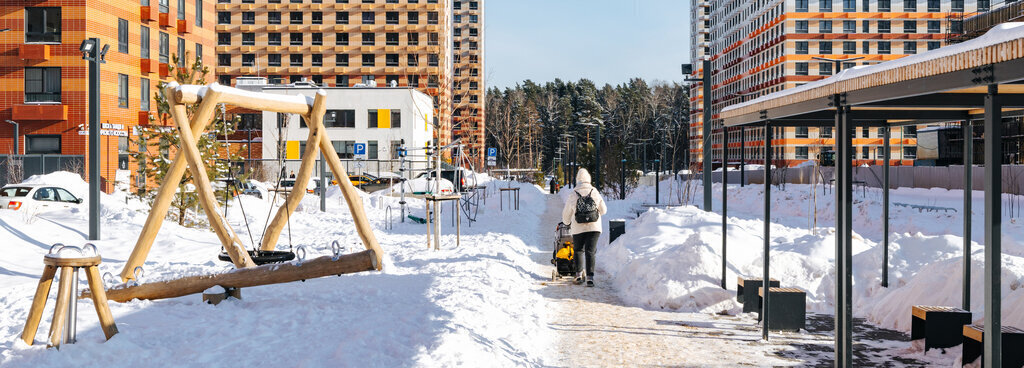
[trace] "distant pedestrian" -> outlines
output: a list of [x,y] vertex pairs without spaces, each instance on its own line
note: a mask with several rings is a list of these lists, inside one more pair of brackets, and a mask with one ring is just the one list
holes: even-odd
[[296,176],[294,171],[291,171],[290,176],[289,174],[289,178],[294,179]]
[[[584,270],[582,254],[586,257],[585,278],[587,286],[594,286],[595,257],[597,242],[602,230],[602,215],[607,212],[607,208],[599,191],[591,185],[591,177],[587,169],[579,169],[576,176],[577,185],[570,196],[566,201],[562,216],[562,222],[570,225],[570,229],[573,236],[573,241],[577,270]],[[576,283],[581,285],[585,280],[582,274],[577,274]]]
[[558,187],[558,183],[555,177],[552,177],[552,178],[549,183],[549,190],[550,194],[554,194],[558,192],[559,188]]

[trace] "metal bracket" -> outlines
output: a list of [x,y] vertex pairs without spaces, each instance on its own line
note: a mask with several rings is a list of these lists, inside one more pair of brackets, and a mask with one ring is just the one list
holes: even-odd
[[976,76],[971,80],[972,83],[977,84],[982,84],[986,85],[994,83],[995,79],[994,74],[994,64],[989,64],[979,67],[974,68],[970,71]]

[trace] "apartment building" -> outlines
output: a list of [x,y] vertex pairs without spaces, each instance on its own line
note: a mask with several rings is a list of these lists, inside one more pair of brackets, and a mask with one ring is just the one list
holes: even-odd
[[[837,72],[835,63],[813,58],[842,59],[841,68],[875,64],[941,47],[950,34],[959,32],[965,15],[989,8],[989,1],[933,0],[695,0],[692,9],[692,58],[697,66],[701,57],[711,59],[713,134],[710,141],[716,165],[721,162],[722,124],[717,120],[718,112],[726,106],[828,77]],[[832,121],[822,121],[821,128],[773,128],[776,165],[794,165],[833,150]],[[763,162],[763,128],[743,130],[729,130],[729,163],[737,163],[740,157],[741,139],[746,141],[743,154],[748,162]],[[878,128],[858,128],[854,143],[856,154],[855,164],[881,164],[883,136]],[[916,127],[907,127],[891,132],[892,165],[912,165],[916,156]],[[691,156],[694,161],[702,161],[702,87],[699,83],[691,86]],[[702,70],[696,67],[693,77],[701,76]]]
[[231,85],[240,76],[264,76],[273,84],[298,82],[305,79],[322,86],[344,87],[367,85],[410,87],[425,93],[434,100],[433,116],[441,126],[436,137],[442,145],[450,142],[452,129],[453,3],[449,0],[216,0],[216,75],[220,84]]
[[214,0],[154,0],[130,1],[104,0],[31,0],[0,2],[0,99],[0,121],[8,120],[17,123],[20,129],[17,137],[13,136],[13,124],[4,123],[0,130],[0,154],[12,154],[15,138],[21,154],[78,155],[87,161],[88,149],[88,65],[79,49],[83,40],[95,37],[109,47],[102,65],[100,79],[102,131],[101,187],[109,193],[115,181],[138,183],[145,181],[136,174],[137,164],[129,159],[129,151],[134,149],[135,127],[150,124],[150,115],[156,108],[153,96],[159,81],[169,81],[172,55],[186,54],[213,61],[213,45]]
[[453,103],[453,134],[461,139],[461,143],[466,145],[464,153],[479,167],[484,164],[483,159],[485,140],[485,111],[486,89],[484,75],[484,0],[455,0],[453,4],[454,13],[453,24],[453,62],[454,66]]

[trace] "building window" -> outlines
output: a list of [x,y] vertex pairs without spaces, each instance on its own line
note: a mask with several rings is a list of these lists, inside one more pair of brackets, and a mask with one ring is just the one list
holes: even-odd
[[27,67],[25,70],[25,102],[29,103],[36,102],[61,102],[61,68],[57,67]]
[[185,18],[185,5],[186,1],[184,0],[178,0],[177,7],[177,19],[182,20],[186,19]]
[[890,12],[891,10],[891,0],[878,0],[877,5],[878,3],[878,11],[881,12]]
[[435,67],[439,65],[439,56],[436,54],[432,54],[428,55],[428,66],[430,66]]
[[928,12],[940,12],[941,7],[940,6],[940,1],[938,0],[928,0],[927,3],[928,8]]
[[832,42],[830,41],[823,41],[819,42],[819,54],[832,54]]
[[150,111],[150,80],[145,78],[140,78],[140,111]]
[[407,13],[408,24],[419,24],[419,13],[414,11],[411,11]]
[[150,59],[150,29],[145,26],[141,26],[140,31],[140,57],[143,59]]
[[828,20],[821,20],[823,21],[819,21],[819,33],[832,33],[832,21]]
[[843,32],[846,33],[856,33],[856,21],[852,20],[845,20],[847,21],[843,21]]
[[290,45],[295,46],[301,46],[303,42],[303,33],[295,32],[291,33],[290,34]]
[[428,12],[427,15],[427,22],[428,24],[432,24],[434,25],[439,24],[439,17],[437,12]]
[[397,33],[387,33],[386,36],[386,45],[391,46],[398,46],[399,44],[399,34]]
[[375,45],[375,33],[362,33],[362,45],[366,45],[370,46]]
[[854,41],[844,41],[843,44],[843,53],[848,55],[857,53],[856,52],[856,42]]
[[311,15],[311,24],[323,24],[323,13],[318,11],[316,12],[312,12]]
[[386,22],[385,24],[399,24],[399,13],[397,12],[386,12],[385,18]]
[[928,21],[927,22],[927,32],[930,33],[940,33],[941,31],[941,25],[940,21],[936,20],[930,20]]
[[372,75],[362,75],[361,78],[361,83],[364,85],[368,85],[375,82],[375,77]]
[[399,55],[397,54],[386,54],[386,64],[385,66],[391,67],[395,67],[399,66]]
[[367,67],[371,67],[375,66],[375,56],[372,54],[366,54],[362,55],[362,66]]
[[904,0],[904,11],[907,12],[915,12],[917,9],[917,0]]
[[863,127],[859,130],[861,130],[861,137],[864,138],[869,138],[870,136],[870,128],[866,127]]
[[218,16],[217,18],[218,24],[221,24],[226,25],[231,23],[231,13],[229,12],[218,12]]
[[303,55],[301,54],[290,54],[290,66],[295,67],[299,67],[303,66]]
[[914,41],[905,41],[904,44],[904,54],[916,54],[917,52],[917,43]]
[[916,159],[917,147],[909,146],[904,146],[903,149],[903,158],[906,159]]
[[158,0],[158,5],[159,3],[158,9],[159,13],[169,13],[169,1],[167,0]]
[[856,0],[843,0],[843,4],[844,12],[855,12],[856,10]]
[[346,33],[339,33],[337,34],[336,35],[336,45],[345,46],[349,45],[349,35]]
[[867,20],[863,20],[862,23],[862,33],[870,33],[870,22]]
[[273,33],[268,33],[268,45],[275,46],[279,46],[282,44],[282,40],[281,33],[275,33],[277,32]]
[[367,160],[374,160],[378,159],[379,150],[378,145],[378,141],[374,140],[367,141]]
[[878,53],[881,54],[891,54],[891,43],[888,41],[879,41],[878,44]]
[[864,159],[869,159],[870,157],[870,147],[864,146],[862,147],[861,148],[861,158]]
[[337,54],[336,57],[336,66],[343,67],[348,67],[349,65],[349,56],[346,54]]
[[290,24],[302,24],[303,22],[303,13],[298,11],[294,12],[290,12]]
[[917,25],[916,21],[912,20],[906,20],[908,21],[904,21],[904,25],[903,28],[904,33],[916,33]]
[[797,62],[795,65],[795,75],[802,75],[804,76],[809,75],[809,63],[805,62]]
[[61,23],[62,19],[60,7],[25,7],[25,43],[61,43]]
[[312,54],[311,57],[311,65],[315,67],[322,67],[323,65],[323,55],[321,54]]
[[231,34],[229,33],[218,33],[218,46],[230,46],[231,42]]
[[800,20],[796,21],[796,33],[809,33],[809,22],[805,20]]
[[281,13],[279,12],[268,12],[268,24],[273,24],[277,25],[281,24]]
[[281,54],[269,54],[267,55],[268,63],[268,67],[280,67],[281,65]]
[[951,11],[954,12],[963,12],[964,10],[964,0],[952,0],[951,3]]
[[809,43],[806,41],[797,41],[795,45],[796,54],[808,54],[809,52]]
[[819,75],[832,75],[833,65],[831,62],[820,62],[819,65]]
[[408,83],[409,87],[418,88],[419,86],[419,76],[417,75],[412,75],[408,76]]
[[25,154],[61,154],[61,135],[57,134],[47,134],[45,135],[25,135],[26,146],[25,149]]
[[796,0],[796,11],[799,12],[808,12],[808,0]]
[[[349,85],[349,77],[346,75],[340,75],[336,76],[336,86],[341,87],[348,87]],[[354,110],[353,112],[353,120],[354,118]]]
[[341,11],[336,13],[336,24],[349,24],[349,16],[348,12]]
[[882,20],[878,21],[878,32],[881,33],[890,33],[891,31],[891,21],[886,20],[882,21],[880,21]]
[[414,54],[409,54],[407,57],[408,66],[413,67],[419,66],[418,65],[418,55]]
[[472,37],[477,37],[479,33],[477,28],[470,28],[469,31],[469,36]]
[[242,15],[242,24],[255,24],[255,12],[243,12]]
[[218,83],[222,85],[229,86],[231,85],[231,76],[227,75],[219,75],[218,78]]
[[[255,33],[243,33],[242,36],[242,45],[245,46],[250,46],[255,45]],[[230,34],[223,34],[228,36],[228,40],[230,40]]]
[[177,46],[177,53],[178,63],[177,63],[179,67],[184,67],[186,64],[186,47],[185,40],[179,36]]
[[368,124],[368,128],[378,128],[378,111],[375,109],[370,109],[372,110],[368,110],[367,119]]
[[129,52],[128,48],[130,47],[128,45],[129,41],[128,22],[124,19],[118,19],[118,52],[125,53]]
[[231,55],[229,54],[218,54],[218,66],[230,66],[231,64]]
[[822,138],[832,138],[832,129],[834,128],[827,126],[823,127],[819,127],[819,137]]
[[322,46],[323,44],[323,34],[321,33],[312,33],[311,45],[316,46]]
[[411,46],[415,46],[419,44],[419,34],[414,32],[415,33],[408,33],[408,39],[407,43]]
[[437,33],[429,33],[428,36],[428,46],[435,46],[439,45],[439,34]]
[[375,22],[375,16],[374,12],[363,12],[362,15],[362,24],[374,24]]
[[118,107],[123,108],[128,108],[128,98],[129,80],[127,74],[118,74]]
[[243,54],[242,57],[242,66],[245,67],[254,67],[255,65],[255,54]]
[[201,27],[203,26],[203,8],[204,8],[202,0],[196,0],[196,18],[195,20],[196,26]]
[[391,117],[391,128],[401,128],[401,111],[398,109],[393,109],[390,111]]
[[903,129],[902,134],[903,138],[916,138],[917,127],[915,126],[904,126]]
[[941,47],[941,42],[939,41],[929,41],[927,44],[928,50],[933,50],[937,49]]
[[809,157],[809,147],[803,146],[805,147],[795,147],[795,159],[808,159]]

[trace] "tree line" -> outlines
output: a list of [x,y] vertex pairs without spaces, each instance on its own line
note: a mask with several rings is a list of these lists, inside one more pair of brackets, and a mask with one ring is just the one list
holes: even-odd
[[[506,89],[491,88],[487,93],[486,129],[488,147],[498,148],[498,167],[538,169],[545,173],[561,176],[565,163],[575,162],[594,173],[596,168],[597,125],[601,127],[600,144],[604,190],[610,194],[634,188],[639,172],[656,171],[661,164],[662,170],[676,172],[688,165],[689,102],[686,87],[678,83],[656,82],[649,84],[639,77],[622,84],[598,86],[586,78],[576,82],[557,80],[540,84],[528,80]],[[626,188],[619,188],[624,159],[627,178]]]

